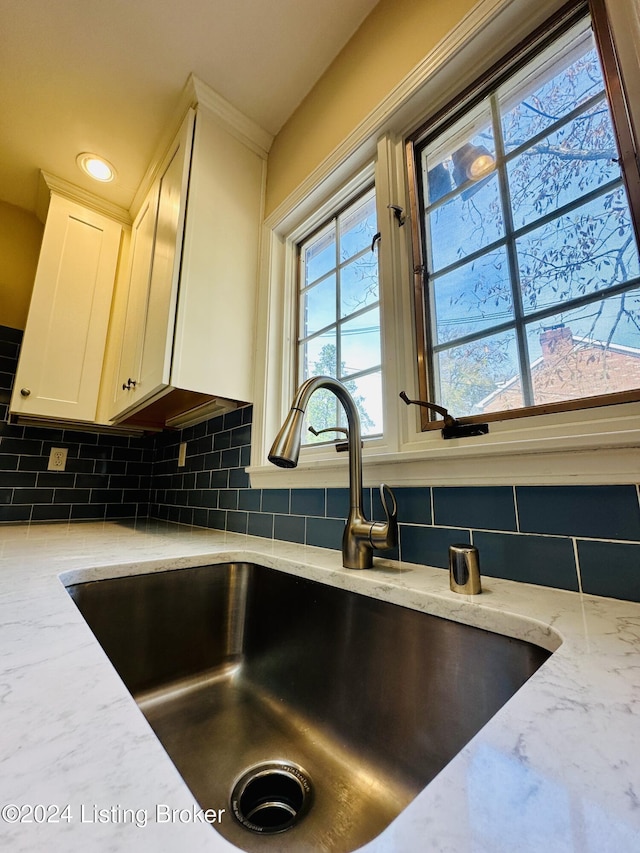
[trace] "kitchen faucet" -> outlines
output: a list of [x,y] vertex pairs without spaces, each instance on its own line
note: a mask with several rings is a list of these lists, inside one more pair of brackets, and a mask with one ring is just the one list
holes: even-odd
[[[299,386],[289,412],[268,454],[268,460],[279,467],[292,468],[298,464],[304,415],[310,398],[315,391],[322,388],[332,391],[341,403],[346,413],[348,424],[349,480],[350,506],[342,541],[343,564],[344,568],[359,569],[371,568],[373,563],[373,549],[391,549],[397,544],[397,507],[393,492],[385,483],[380,486],[381,501],[387,518],[385,522],[368,521],[362,509],[362,460],[360,420],[355,402],[343,384],[332,377],[316,376],[308,379]],[[391,510],[387,504],[387,493],[391,500]]]

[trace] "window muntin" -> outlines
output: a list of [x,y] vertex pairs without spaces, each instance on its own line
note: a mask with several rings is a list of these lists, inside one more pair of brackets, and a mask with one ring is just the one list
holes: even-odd
[[[431,397],[460,416],[502,412],[529,406],[560,404],[640,388],[640,307],[636,289],[640,274],[632,221],[622,180],[603,78],[588,19],[583,19],[536,57],[490,91],[466,113],[433,136],[424,131],[415,147],[415,161],[419,164],[423,251],[425,264],[424,311]],[[464,160],[468,152],[480,150],[482,157]]]
[[[329,375],[342,381],[353,396],[360,414],[362,435],[369,437],[383,433],[382,395],[382,371],[378,261],[374,241],[377,230],[375,189],[370,188],[299,244],[298,382],[315,375]],[[317,430],[346,425],[343,409],[332,393],[321,389],[312,396],[307,412],[307,423]],[[334,439],[335,435],[314,436],[306,432],[306,443],[317,443]]]

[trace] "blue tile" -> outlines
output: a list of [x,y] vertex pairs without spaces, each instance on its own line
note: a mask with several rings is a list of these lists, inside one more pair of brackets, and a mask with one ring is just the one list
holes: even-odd
[[223,415],[224,421],[224,429],[229,430],[242,424],[243,420],[243,411],[241,407],[226,413]]
[[54,489],[38,489],[16,488],[14,492],[14,497],[13,502],[16,504],[49,504],[53,503]]
[[261,490],[257,489],[244,488],[239,491],[238,509],[245,510],[257,512],[260,510],[261,498]]
[[244,489],[248,489],[250,485],[249,477],[243,468],[232,468],[229,472],[229,487]]
[[89,503],[90,495],[89,489],[65,488],[54,489],[54,495],[53,502],[57,504],[68,503],[84,504]]
[[208,527],[208,509],[199,508],[193,510],[193,518],[192,523],[197,526],[204,527]]
[[345,525],[343,521],[335,519],[331,519],[312,517],[307,518],[307,525],[306,544],[327,548],[340,550],[342,546],[342,538]]
[[640,602],[640,545],[614,542],[578,541],[578,551],[583,592],[590,594]]
[[218,415],[206,421],[207,433],[212,434],[218,433],[223,430],[224,424],[224,415]]
[[221,464],[221,468],[235,468],[239,467],[240,459],[240,451],[237,447],[222,451]]
[[291,501],[290,514],[297,515],[325,517],[325,489],[311,488],[307,489],[291,489]]
[[[431,509],[431,491],[429,487],[402,487],[392,489],[397,501],[399,523],[432,524]],[[380,506],[379,493],[374,496],[374,506]]]
[[207,527],[222,530],[224,530],[226,526],[226,517],[227,513],[223,510],[215,509],[208,510],[208,520]]
[[202,471],[196,474],[196,487],[199,489],[207,489],[210,487],[211,475],[210,471]]
[[400,524],[400,556],[403,561],[423,564],[443,568],[448,568],[448,550],[450,545],[462,543],[468,544],[470,540],[469,531],[449,528],[425,527]]
[[252,535],[269,538],[273,538],[274,518],[272,514],[252,512],[248,514],[248,523],[247,532]]
[[81,519],[85,520],[89,519],[94,520],[101,520],[105,518],[106,510],[106,504],[90,504],[86,505],[74,505],[71,509],[71,520]]
[[221,489],[219,492],[218,504],[221,509],[236,510],[238,505],[238,489]]
[[214,489],[209,489],[207,490],[203,490],[201,498],[201,505],[204,507],[213,509],[218,508],[219,504],[219,494],[218,490]]
[[230,510],[227,514],[226,530],[233,532],[242,533],[247,533],[248,513],[244,512]]
[[264,489],[262,499],[262,511],[276,513],[285,514],[289,512],[289,505],[290,495],[288,489]]
[[219,432],[215,432],[214,439],[213,450],[223,450],[230,447],[231,434],[230,431],[223,431]]
[[553,533],[586,538],[640,540],[640,509],[635,485],[615,485],[611,486],[550,486],[520,487],[516,489],[521,532]]
[[[329,488],[327,491],[327,508],[326,513],[327,517],[342,519],[346,519],[349,513],[350,499],[349,488]],[[372,516],[372,511],[371,488],[364,488],[362,498],[362,509],[366,518],[370,519]]]
[[349,512],[349,490],[346,488],[328,488],[326,502],[326,516],[332,518],[339,518],[346,519]]
[[31,507],[27,505],[21,506],[0,506],[0,522],[13,522],[28,521],[30,517]]
[[32,507],[31,518],[32,521],[58,520],[68,520],[70,517],[71,509],[71,505],[35,505]]
[[223,489],[228,487],[229,475],[229,471],[226,469],[222,470],[217,470],[211,471],[211,487],[214,488]]
[[276,539],[304,544],[305,540],[306,524],[306,519],[300,516],[278,515],[274,515],[274,528],[273,537]]
[[479,552],[481,574],[484,575],[574,591],[578,590],[577,574],[572,541],[568,538],[550,536],[502,533],[474,532],[474,542]]
[[512,488],[508,486],[481,486],[477,487],[433,487],[434,523],[440,525],[511,531],[516,531],[516,519]]
[[247,424],[234,428],[231,433],[230,447],[238,447],[250,445],[251,439],[251,424]]

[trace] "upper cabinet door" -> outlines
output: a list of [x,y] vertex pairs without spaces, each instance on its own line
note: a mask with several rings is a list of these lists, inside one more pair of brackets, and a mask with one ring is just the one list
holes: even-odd
[[112,416],[116,417],[119,413],[130,407],[134,400],[140,377],[147,305],[149,298],[149,290],[155,233],[158,195],[156,183],[145,200],[132,226],[128,285],[126,292],[124,323],[120,348],[114,393],[111,402],[113,409]]
[[190,110],[159,178],[157,215],[154,246],[144,325],[141,367],[135,390],[136,403],[139,403],[155,395],[164,386],[169,384],[180,271],[182,244],[189,177],[190,158],[194,123],[194,112]]
[[68,199],[52,193],[35,280],[30,310],[24,335],[11,405],[12,414],[90,422],[95,419],[111,304],[122,234],[121,224]]

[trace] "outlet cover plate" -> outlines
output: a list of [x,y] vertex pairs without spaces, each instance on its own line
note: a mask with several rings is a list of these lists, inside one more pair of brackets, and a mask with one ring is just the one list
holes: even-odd
[[64,471],[66,466],[68,450],[67,448],[62,448],[52,447],[50,453],[48,464],[48,470],[53,471]]

